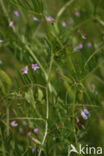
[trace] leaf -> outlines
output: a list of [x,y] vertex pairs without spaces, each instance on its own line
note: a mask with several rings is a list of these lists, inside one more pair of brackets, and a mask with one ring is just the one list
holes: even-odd
[[100,59],[99,60],[99,64],[101,64],[100,67],[100,71],[103,78],[104,78],[104,62],[102,58]]
[[103,27],[104,25],[104,21],[102,20],[98,17],[97,16],[97,20]]
[[43,13],[43,4],[42,0],[29,0],[31,1],[27,0],[21,0],[23,1],[19,0],[17,0],[13,1],[15,0],[10,0],[11,4],[16,6],[21,7],[27,10],[28,11],[32,12],[36,13],[34,12],[39,13]]
[[12,84],[10,77],[6,74],[7,73],[2,70],[0,70],[0,90],[1,94],[5,95],[10,91]]
[[38,100],[41,102],[43,98],[43,93],[41,89],[39,87],[38,92]]
[[25,98],[29,104],[31,104],[33,107],[34,108],[36,109],[35,103],[36,103],[34,98],[33,91],[32,89],[29,89],[28,92],[25,93]]
[[36,106],[36,102],[34,98],[34,94],[32,89],[31,88],[28,90],[29,91],[25,93],[25,98],[27,101],[31,106],[31,108],[32,106],[36,114],[40,117],[41,116]]

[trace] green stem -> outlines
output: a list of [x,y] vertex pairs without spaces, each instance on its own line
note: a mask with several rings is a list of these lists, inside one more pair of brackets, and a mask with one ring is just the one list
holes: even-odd
[[56,21],[58,21],[60,17],[67,8],[67,7],[71,5],[72,2],[74,2],[74,0],[71,0],[69,1],[61,8],[57,14],[56,19]]
[[[48,130],[48,125],[49,111],[49,105],[48,92],[48,87],[46,90],[46,96],[47,100],[46,107],[46,117],[45,130],[42,142],[41,146],[42,145],[43,146],[45,142],[47,136]],[[38,156],[40,156],[42,151],[42,149],[40,149]]]
[[87,61],[86,61],[84,66],[86,67],[86,66],[89,62],[100,50],[104,48],[104,45],[102,46],[98,49],[91,55],[90,56]]
[[2,156],[6,156],[5,145],[4,146],[4,141],[1,128],[0,129],[0,133],[2,145],[1,144],[2,152]]
[[73,3],[71,2],[74,2],[74,0],[71,0],[69,1],[60,9],[58,13],[57,13],[55,26],[56,32],[60,32],[58,30],[58,21],[61,16],[63,13],[67,8],[69,6]]
[[28,51],[37,63],[39,65],[45,76],[46,80],[48,80],[48,76],[40,62],[34,54],[32,50],[30,49],[28,45],[25,46]]
[[18,117],[14,118],[10,118],[9,120],[38,120],[46,122],[45,121],[45,120],[41,118],[37,118],[27,117]]
[[72,107],[73,111],[73,115],[72,113],[73,119],[73,130],[75,141],[76,147],[78,147],[77,139],[76,132],[75,126],[76,128],[75,123],[75,109],[76,97],[76,89],[75,87],[75,91],[73,103],[73,109]]
[[7,136],[9,136],[9,106],[5,106],[7,107],[6,110],[7,122]]

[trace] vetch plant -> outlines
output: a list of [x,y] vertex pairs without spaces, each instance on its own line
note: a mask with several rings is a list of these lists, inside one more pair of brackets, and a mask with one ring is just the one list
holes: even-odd
[[13,28],[14,26],[14,21],[10,21],[9,26],[9,27]]
[[35,134],[38,134],[39,130],[38,128],[35,128],[34,131]]
[[84,120],[87,120],[88,118],[87,114],[83,111],[81,109],[80,111],[81,115]]
[[35,71],[39,68],[37,64],[32,64],[32,69]]
[[[25,68],[21,69],[23,74],[28,74],[29,67],[27,65]],[[31,68],[35,71],[39,68],[37,64],[33,64],[32,63]]]
[[88,116],[90,116],[90,114],[86,107],[84,109],[84,113]]
[[78,11],[76,11],[75,14],[76,17],[80,17],[80,12]]
[[54,19],[50,16],[46,16],[46,21],[48,22],[52,22]]
[[87,45],[89,49],[92,47],[92,44],[89,42],[88,41]]
[[17,127],[18,125],[18,123],[14,120],[12,121],[11,121],[10,125],[13,127]]
[[23,74],[28,74],[28,66],[26,66],[26,67],[22,69]]
[[74,49],[75,51],[78,50],[82,49],[83,48],[83,44],[81,43],[77,45]]
[[17,17],[19,16],[19,12],[16,10],[13,12],[14,16],[18,16]]

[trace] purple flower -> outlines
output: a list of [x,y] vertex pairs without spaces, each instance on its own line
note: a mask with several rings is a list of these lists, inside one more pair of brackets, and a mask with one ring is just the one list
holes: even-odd
[[53,20],[54,19],[50,16],[46,16],[46,21],[48,22],[52,22]]
[[18,16],[17,17],[19,16],[19,12],[16,10],[13,12],[14,16]]
[[62,25],[62,27],[65,28],[66,26],[66,24],[63,20]]
[[83,44],[81,43],[74,48],[75,52],[77,50],[79,50],[83,48]]
[[84,111],[80,110],[81,115],[84,120],[87,120],[88,118]]
[[13,28],[14,26],[14,21],[12,21],[9,23],[9,27]]
[[35,148],[32,148],[32,153],[34,153],[35,152]]
[[13,121],[9,124],[13,127],[17,127],[18,126],[18,122],[17,124],[15,120]]
[[32,69],[35,71],[39,68],[37,64],[32,64]]
[[26,67],[22,69],[23,73],[23,74],[27,74],[28,72],[28,66],[26,66]]
[[84,107],[84,112],[87,116],[91,116],[90,115],[89,111],[85,108]]
[[89,41],[87,44],[88,48],[91,48],[92,46],[92,45]]
[[78,11],[76,11],[75,14],[76,17],[80,17],[80,12]]
[[39,130],[38,128],[35,128],[34,131],[35,134],[38,134]]
[[21,97],[21,94],[19,93],[18,92],[17,97]]

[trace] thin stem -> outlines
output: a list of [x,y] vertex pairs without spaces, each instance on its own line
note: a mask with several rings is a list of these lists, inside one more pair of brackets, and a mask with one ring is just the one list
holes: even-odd
[[8,108],[6,108],[6,112],[7,120],[6,118],[7,122],[6,120],[7,124],[7,136],[9,136],[9,106],[5,106]]
[[[48,89],[47,87],[46,92],[47,103],[46,108],[46,118],[45,129],[44,136],[42,142],[41,146],[42,145],[43,146],[45,142],[47,136],[48,130],[48,124],[49,110],[49,106],[48,93]],[[42,151],[42,149],[40,149],[38,156],[40,156]]]
[[73,116],[72,114],[73,118],[73,130],[75,141],[76,147],[77,145],[77,139],[75,126],[75,109],[76,97],[76,89],[75,87],[75,91],[73,103]]
[[8,14],[7,10],[6,9],[3,1],[5,0],[0,0],[1,5],[6,17],[7,17],[9,18],[7,18],[9,22],[10,20]]
[[[48,76],[46,72],[45,71],[45,70],[38,59],[37,58],[33,52],[26,43],[26,46],[25,46],[28,51],[37,63],[40,67],[44,74],[45,76],[47,82],[48,80]],[[15,29],[15,27],[13,27],[13,30],[14,32],[22,43],[24,44],[27,42],[24,42],[18,34]],[[4,12],[7,17],[9,16],[7,16],[8,14],[6,10],[3,2],[1,1],[3,0],[0,1]],[[7,20],[8,18],[8,23],[10,21],[8,17]]]
[[48,79],[49,81],[50,74],[52,67],[52,66],[54,59],[54,55],[52,53],[51,57],[50,64],[48,72]]
[[85,65],[86,68],[86,66],[89,62],[100,50],[104,48],[104,45],[102,46],[98,49],[91,55],[90,56],[86,62]]
[[6,156],[6,154],[4,142],[3,136],[1,128],[0,127],[0,132],[1,140],[2,144],[1,142],[2,146],[1,144],[2,152],[2,156]]
[[69,1],[60,9],[58,13],[57,13],[55,26],[56,32],[59,32],[58,28],[58,24],[57,24],[59,19],[63,13],[67,8],[67,7],[71,5],[72,2],[74,2],[74,0],[71,0]]
[[56,19],[58,21],[60,17],[66,9],[67,7],[71,5],[72,2],[74,2],[74,0],[71,0],[69,1],[61,8],[57,14]]
[[26,117],[14,117],[16,118],[11,118],[8,120],[37,120],[44,121],[44,122],[46,121],[42,118],[38,118]]
[[33,52],[29,47],[27,44],[26,46],[25,46],[28,51],[37,63],[39,65],[45,76],[46,80],[48,80],[48,76],[46,72],[40,62],[37,58]]

